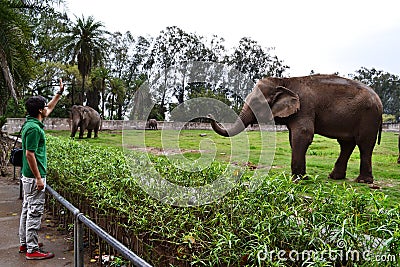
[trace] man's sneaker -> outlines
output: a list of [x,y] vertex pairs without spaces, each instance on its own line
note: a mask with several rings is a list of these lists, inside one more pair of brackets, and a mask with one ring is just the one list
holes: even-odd
[[31,253],[26,253],[26,259],[29,260],[40,260],[53,258],[55,256],[54,253],[49,252],[45,252],[41,250],[36,250]]
[[[27,251],[27,246],[25,245],[21,245],[19,248],[19,253],[26,253]],[[38,244],[39,248],[43,247],[43,243],[39,242]]]

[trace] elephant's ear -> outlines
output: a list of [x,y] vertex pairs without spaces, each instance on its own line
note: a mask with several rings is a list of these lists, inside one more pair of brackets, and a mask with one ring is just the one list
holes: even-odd
[[297,112],[300,108],[300,104],[299,97],[297,94],[290,90],[284,87],[280,86],[276,88],[276,93],[273,98],[271,102],[271,110],[274,117],[287,117]]

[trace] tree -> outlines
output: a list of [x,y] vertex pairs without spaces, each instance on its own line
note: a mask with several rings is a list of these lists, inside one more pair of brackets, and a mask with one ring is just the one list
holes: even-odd
[[[92,16],[89,16],[88,19],[83,18],[77,18],[77,22],[67,29],[65,39],[64,37],[65,52],[67,53],[67,57],[71,59],[71,63],[73,64],[77,61],[79,72],[82,78],[82,87],[81,94],[79,97],[78,104],[82,105],[84,101],[85,87],[86,81],[92,69],[97,66],[101,66],[101,63],[104,58],[104,54],[107,46],[107,40],[104,36],[109,33],[102,29],[104,25],[100,22],[96,22]],[[92,108],[98,109],[98,102],[95,98],[88,101]],[[89,94],[89,98],[94,95]]]
[[[38,62],[35,68],[34,75],[30,84],[28,95],[40,95],[48,99],[52,98],[56,90],[58,90],[59,82],[58,77],[62,77],[65,85],[67,80],[69,81],[73,80],[69,76],[69,67],[66,65],[59,62],[47,61],[42,62]],[[64,118],[69,116],[67,108],[70,107],[71,99],[68,97],[63,97],[57,105],[54,110],[51,114],[52,117],[64,117]],[[68,90],[72,85],[72,83],[68,82]]]
[[167,27],[165,31],[161,31],[160,35],[155,39],[153,46],[148,59],[145,65],[146,68],[150,70],[155,74],[162,75],[163,83],[161,90],[158,90],[159,96],[154,96],[159,98],[159,113],[163,119],[166,111],[166,93],[167,83],[169,78],[171,78],[167,76],[169,75],[168,69],[173,66],[178,62],[178,55],[181,51],[181,46],[184,46],[184,44],[181,40],[183,39],[185,34],[183,30],[175,26],[173,27]]
[[189,99],[193,99],[201,97],[208,98],[213,98],[218,100],[224,103],[228,106],[231,106],[232,102],[228,99],[226,94],[221,90],[218,89],[220,88],[215,88],[215,85],[204,83],[206,82],[192,82],[194,83],[189,83],[187,87],[188,93],[188,97]]
[[[249,38],[245,37],[239,41],[239,45],[235,48],[232,54],[228,56],[225,60],[226,63],[234,68],[247,78],[254,83],[259,79],[268,76],[272,76],[281,77],[284,71],[290,67],[283,65],[282,61],[277,58],[277,56],[272,56],[269,51],[274,48],[263,48],[255,41]],[[246,96],[252,88],[252,86],[247,86],[241,80],[241,84],[229,92],[231,95],[230,97],[234,99],[234,109],[237,111],[241,110],[241,106]]]
[[[188,97],[186,90],[187,86],[186,81],[187,69],[189,69],[198,61],[216,62],[221,58],[223,58],[222,53],[224,51],[223,40],[213,36],[212,40],[209,42],[204,38],[195,34],[186,32],[175,26],[173,27],[167,27],[155,40],[147,62],[145,65],[146,69],[151,69],[153,76],[161,75],[158,82],[158,87],[156,99],[158,100],[157,105],[159,108],[160,117],[164,117],[164,114],[167,110],[167,104],[166,97],[171,101],[177,101],[178,104],[182,104]],[[167,88],[173,88],[172,92],[168,91],[169,95],[167,95]]]
[[[59,62],[66,63],[65,56],[62,52],[62,42],[63,36],[68,26],[71,22],[67,15],[64,13],[60,13],[52,8],[48,7],[43,10],[41,16],[30,16],[30,21],[33,26],[33,55],[36,60],[42,63],[45,62]],[[57,0],[54,1],[58,4]]]
[[129,54],[129,66],[128,70],[123,73],[122,78],[124,80],[126,87],[126,91],[125,104],[124,107],[126,112],[134,101],[135,94],[147,79],[147,75],[146,70],[144,67],[150,45],[150,43],[145,37],[140,36],[134,40],[134,44],[130,53]]
[[400,116],[400,77],[396,75],[380,70],[379,71],[373,68],[369,69],[362,67],[360,70],[356,71],[356,74],[350,76],[354,79],[358,80],[369,86],[373,88],[380,97],[382,102],[385,114],[389,114],[396,115],[396,117]]
[[[123,119],[123,110],[122,106],[124,103],[124,99],[126,91],[126,88],[124,83],[122,79],[116,78],[112,78],[110,81],[110,93],[108,97],[108,106],[111,111],[110,112],[110,119],[114,119],[114,118],[121,120]],[[115,108],[117,109],[117,113],[116,117],[114,117],[114,112]]]
[[130,52],[134,46],[135,41],[133,37],[130,32],[123,34],[119,32],[114,32],[116,33],[112,33],[109,39],[109,48],[107,54],[108,61],[107,59],[106,65],[111,71],[111,75],[115,77],[122,78],[123,74],[129,69],[130,65]]
[[238,47],[234,48],[234,52],[227,59],[227,63],[245,75],[254,82],[266,76],[272,76],[281,77],[284,71],[290,67],[283,65],[283,62],[278,59],[277,56],[271,56],[270,51],[274,48],[268,48],[264,49],[255,41],[249,38],[245,37],[239,41]]
[[143,82],[146,76],[143,67],[150,44],[146,38],[140,36],[135,39],[129,31],[124,34],[117,32],[112,34],[110,40],[110,48],[107,54],[106,66],[110,71],[109,75],[120,79],[124,81],[126,92],[120,114],[124,114],[133,100],[135,92]]
[[101,95],[101,113],[103,118],[104,118],[105,106],[105,102],[106,84],[109,80],[111,78],[110,75],[110,71],[107,69],[103,67],[99,67],[95,69],[94,69],[91,75],[92,79],[92,83],[93,91],[97,92],[100,91]]
[[18,104],[18,98],[19,92],[18,87],[21,87],[29,81],[32,68],[34,63],[31,50],[32,30],[29,23],[29,18],[24,12],[24,8],[35,8],[35,5],[27,5],[20,1],[14,1],[0,0],[0,66],[2,73],[0,77],[0,94],[1,98],[0,103],[0,115],[4,114],[7,101],[10,95]]

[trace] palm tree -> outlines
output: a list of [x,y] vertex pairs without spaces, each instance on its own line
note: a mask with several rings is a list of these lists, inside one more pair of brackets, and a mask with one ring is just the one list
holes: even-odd
[[[0,106],[5,107],[10,93],[16,102],[18,102],[17,95],[18,94],[17,85],[23,83],[29,76],[33,62],[32,54],[30,50],[32,46],[30,43],[32,35],[32,30],[29,25],[28,18],[22,11],[22,9],[27,7],[22,1],[4,0],[0,0],[0,66],[2,74],[0,77],[0,84],[6,85],[0,87],[0,93],[1,97]],[[4,112],[3,108],[0,108],[0,115]],[[34,6],[30,6],[30,8],[34,8]]]
[[[82,78],[82,89],[78,104],[83,104],[84,101],[85,85],[87,78],[91,72],[92,68],[101,65],[102,60],[103,60],[107,45],[107,40],[104,36],[109,33],[101,28],[105,26],[100,22],[96,22],[91,15],[87,19],[83,18],[77,18],[76,24],[74,24],[67,30],[67,34],[64,40],[65,50],[67,57],[71,59],[71,63],[73,64],[77,61],[79,72]],[[95,101],[88,101],[92,106]],[[98,107],[91,106],[96,109],[98,109]]]

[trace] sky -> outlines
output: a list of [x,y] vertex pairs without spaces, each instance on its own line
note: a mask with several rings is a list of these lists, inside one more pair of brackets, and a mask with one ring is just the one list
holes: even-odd
[[297,76],[308,75],[311,71],[328,74],[336,72],[344,76],[353,73],[362,67],[373,68],[400,76],[400,0],[337,0],[333,1],[311,0],[200,0],[116,0],[112,1],[100,0],[65,0],[71,18],[93,16],[96,21],[101,21],[108,31],[130,32],[135,36],[156,36],[168,26],[177,26],[185,31],[208,37],[215,35],[224,38],[226,48],[234,48],[242,37],[249,37],[265,48],[274,47],[272,53],[290,67],[285,76]]

